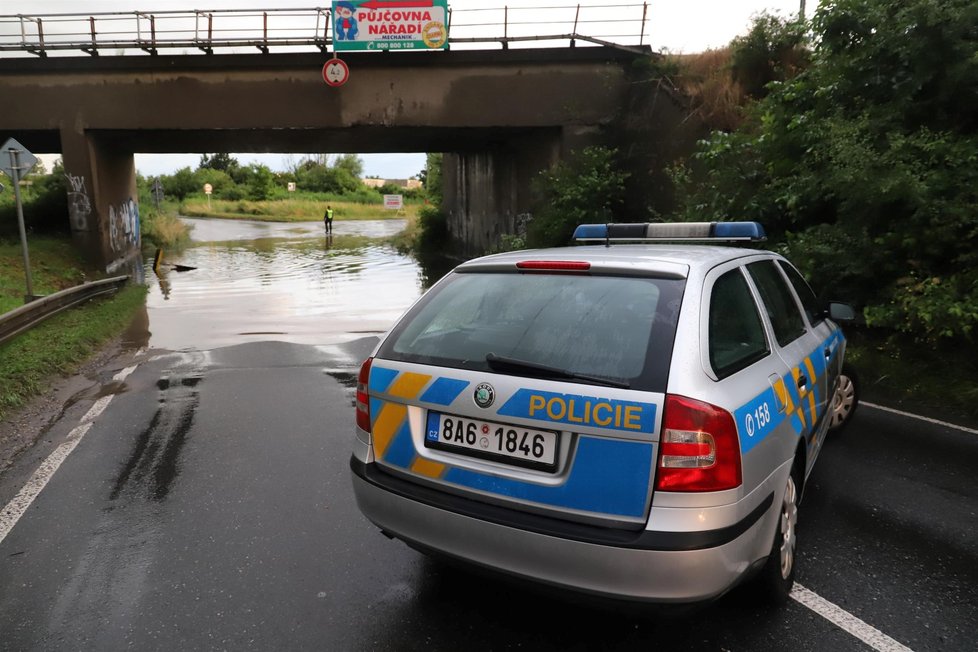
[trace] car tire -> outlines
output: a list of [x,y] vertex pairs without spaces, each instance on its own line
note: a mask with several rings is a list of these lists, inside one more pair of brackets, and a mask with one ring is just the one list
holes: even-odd
[[830,422],[828,428],[830,432],[837,433],[843,430],[851,420],[859,404],[859,380],[855,370],[849,363],[844,364],[828,408]]
[[778,511],[779,515],[769,556],[755,582],[755,588],[762,601],[779,605],[786,603],[794,583],[796,563],[798,506],[800,498],[800,487],[798,470],[796,465],[787,480]]

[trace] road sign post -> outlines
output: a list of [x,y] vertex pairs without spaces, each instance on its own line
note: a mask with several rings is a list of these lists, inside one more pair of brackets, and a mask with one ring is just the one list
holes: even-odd
[[151,188],[153,197],[157,211],[161,210],[160,209],[160,205],[164,194],[163,187],[158,176],[154,181]]
[[[21,169],[29,170],[38,160],[18,142],[11,137],[4,144],[2,149],[7,151],[9,158],[9,167],[0,165],[0,168],[12,178],[19,232],[21,241],[25,272],[26,290],[25,303],[32,301],[36,298],[34,294],[29,255],[22,203],[19,187]],[[26,154],[23,163],[20,156],[22,152]]]

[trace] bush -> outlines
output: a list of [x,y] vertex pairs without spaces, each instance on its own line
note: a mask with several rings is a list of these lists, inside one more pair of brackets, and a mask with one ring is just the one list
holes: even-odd
[[[26,177],[27,184],[21,186],[21,196],[25,227],[29,233],[58,234],[70,234],[70,224],[68,214],[67,192],[63,169],[59,163],[55,165],[51,174],[31,174]],[[15,197],[11,183],[8,178],[4,177],[3,184],[5,188],[0,197],[0,236],[11,237],[19,237]]]
[[442,184],[443,153],[428,153],[426,156],[426,165],[419,175],[419,178],[422,182],[425,196],[434,204],[440,205],[443,199]]
[[439,208],[433,205],[425,205],[419,210],[418,217],[419,230],[416,248],[423,253],[429,253],[444,252],[449,242],[449,235],[446,214]]
[[604,147],[589,147],[574,154],[569,160],[560,162],[550,170],[541,173],[535,181],[535,189],[539,198],[533,219],[529,223],[527,233],[527,244],[532,247],[547,247],[567,244],[576,226],[582,223],[605,223],[614,221],[623,206],[626,174],[618,168],[615,162],[616,150]]
[[973,348],[978,312],[978,174],[978,75],[974,54],[974,34],[978,32],[978,5],[971,0],[825,0],[813,19],[814,46],[810,67],[796,77],[767,85],[769,94],[750,109],[748,122],[734,133],[715,133],[701,144],[690,171],[676,170],[687,191],[681,217],[698,220],[755,219],[763,222],[776,246],[784,247],[807,275],[823,286],[823,294],[859,304],[870,325],[901,332],[921,342],[955,341]]
[[250,200],[261,201],[268,199],[274,189],[274,177],[271,171],[267,166],[259,164],[254,164],[248,167],[250,173],[247,182],[247,193]]
[[763,13],[754,18],[750,31],[746,36],[735,38],[731,44],[731,54],[730,69],[733,80],[738,83],[746,94],[754,98],[760,98],[766,96],[768,83],[782,81],[794,77],[809,65],[810,53],[807,47],[807,37],[804,24],[794,20],[787,20],[771,14]]
[[202,191],[202,185],[198,185],[197,180],[188,166],[180,169],[172,175],[163,175],[159,178],[167,196],[181,201],[191,194]]

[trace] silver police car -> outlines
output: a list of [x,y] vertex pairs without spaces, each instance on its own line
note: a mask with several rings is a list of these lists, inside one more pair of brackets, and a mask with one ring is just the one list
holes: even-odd
[[385,533],[413,547],[557,587],[628,600],[681,603],[713,599],[751,576],[776,600],[786,599],[794,578],[798,503],[830,425],[840,427],[845,420],[832,407],[838,388],[847,343],[837,323],[854,317],[845,303],[822,307],[798,271],[777,253],[714,243],[764,239],[763,228],[752,222],[582,225],[574,236],[593,245],[492,255],[466,262],[436,284],[397,323],[361,367],[356,395],[356,437],[351,463],[356,500],[362,513]]

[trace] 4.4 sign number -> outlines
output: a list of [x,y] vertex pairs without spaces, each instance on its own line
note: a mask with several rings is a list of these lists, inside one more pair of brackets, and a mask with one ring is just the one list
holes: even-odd
[[322,71],[322,75],[325,82],[329,85],[335,87],[343,85],[348,81],[350,74],[349,67],[343,60],[334,57],[326,62]]

